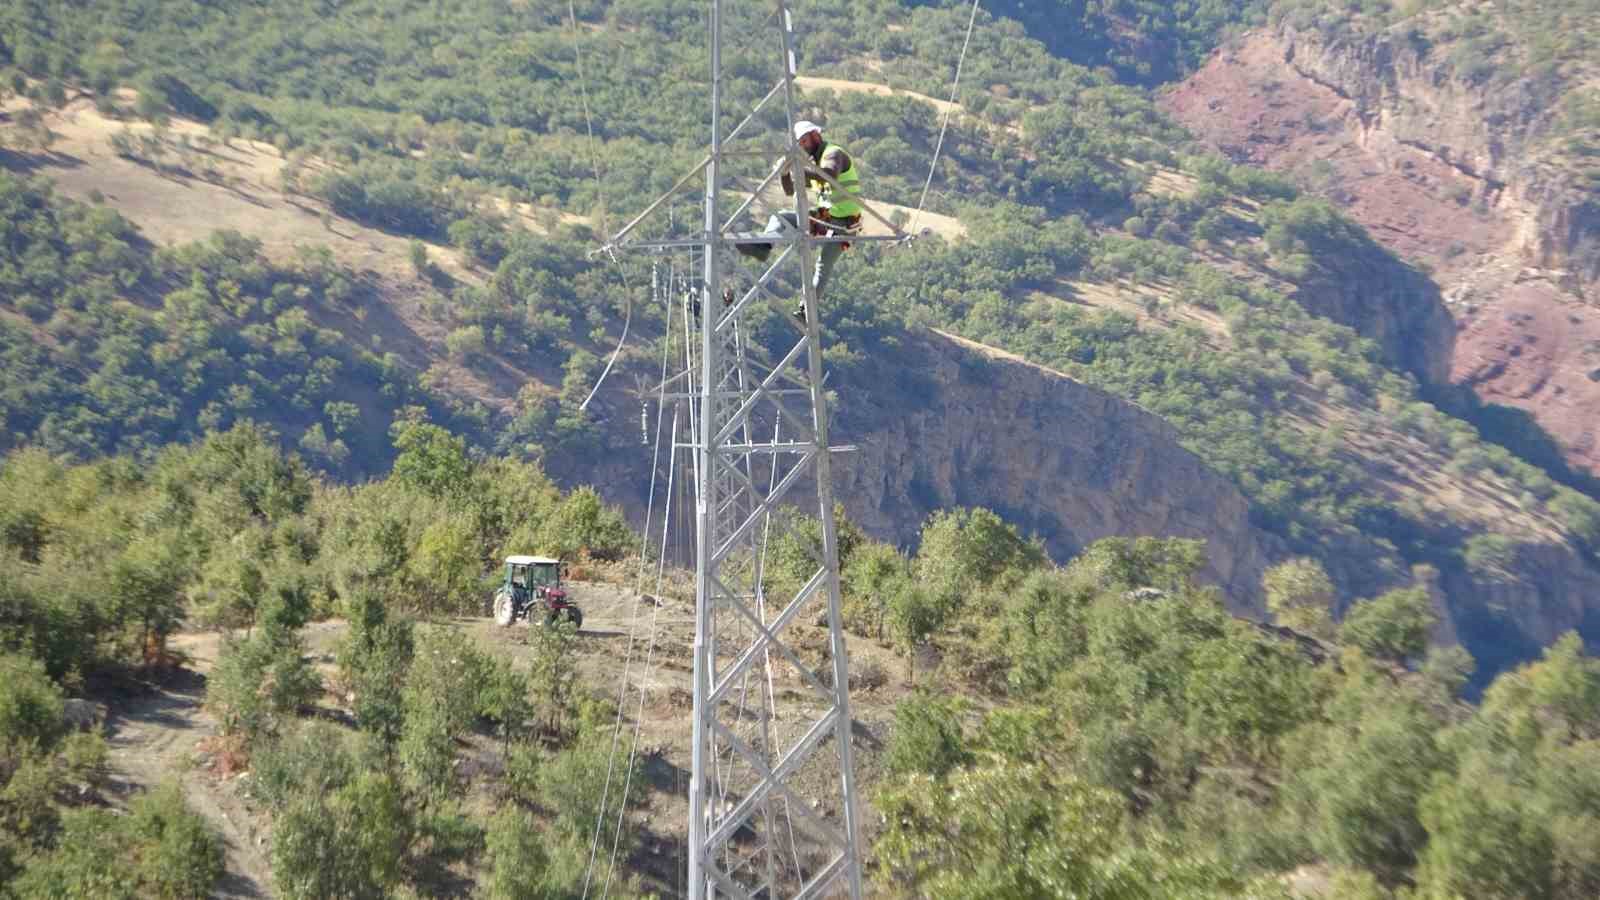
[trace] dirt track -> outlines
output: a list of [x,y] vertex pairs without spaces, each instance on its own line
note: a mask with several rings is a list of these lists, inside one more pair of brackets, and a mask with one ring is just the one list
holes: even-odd
[[196,745],[216,732],[216,722],[203,708],[207,675],[215,661],[218,642],[216,634],[187,634],[174,637],[172,647],[190,656],[191,668],[177,670],[164,683],[111,706],[107,722],[113,790],[122,797],[176,778],[183,789],[187,803],[209,821],[226,842],[225,875],[217,890],[220,897],[266,897],[272,894],[265,830],[242,803],[233,781],[222,781],[197,764],[200,753]]

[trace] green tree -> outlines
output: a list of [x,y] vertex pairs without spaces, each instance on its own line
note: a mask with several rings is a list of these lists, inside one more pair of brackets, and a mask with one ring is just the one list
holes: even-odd
[[545,844],[533,816],[514,806],[505,806],[490,819],[486,839],[486,849],[490,867],[486,894],[492,900],[537,900],[559,896],[546,882],[549,860]]
[[1411,868],[1430,838],[1421,818],[1420,805],[1436,775],[1447,766],[1448,756],[1435,737],[1441,725],[1431,704],[1413,686],[1395,686],[1388,676],[1360,657],[1350,657],[1344,681],[1330,701],[1327,724],[1310,723],[1289,738],[1284,767],[1291,779],[1286,788],[1288,806],[1299,816],[1314,848],[1325,857],[1343,865],[1370,870],[1392,884]]
[[1099,582],[1080,574],[1076,560],[1067,571],[1043,571],[1032,574],[1005,597],[1001,634],[1003,646],[994,647],[989,652],[1004,655],[1010,664],[1007,674],[1007,686],[1021,693],[1030,693],[1047,687],[1058,673],[1081,657],[1086,648],[1087,607],[1099,593]]
[[379,898],[391,896],[401,877],[414,830],[398,784],[387,772],[369,772],[358,775],[351,782],[328,796],[310,793],[301,796],[279,815],[273,826],[272,859],[275,888],[288,898]]
[[418,607],[430,614],[459,613],[481,608],[479,589],[483,568],[481,552],[478,548],[472,523],[463,514],[439,518],[425,527],[408,562],[411,584],[416,590]]
[[371,731],[386,743],[392,744],[399,737],[404,719],[403,688],[414,650],[413,625],[408,619],[390,619],[386,603],[378,593],[369,590],[358,593],[348,601],[350,629],[338,650],[337,659],[346,683],[354,695],[353,707],[358,722],[363,729]]
[[321,693],[320,677],[305,659],[303,642],[298,634],[281,626],[260,628],[250,637],[229,640],[225,643],[207,687],[206,703],[218,716],[224,733],[240,734],[251,740],[259,735],[275,733]]
[[1497,677],[1471,718],[1445,735],[1458,757],[1451,773],[1436,779],[1420,810],[1429,839],[1417,871],[1420,897],[1567,898],[1593,897],[1600,888],[1600,848],[1593,836],[1600,831],[1600,662],[1585,655],[1578,635],[1569,633],[1547,650],[1543,659]]
[[1436,621],[1428,591],[1419,587],[1392,590],[1374,599],[1359,602],[1348,612],[1340,630],[1341,641],[1359,648],[1373,658],[1399,663],[1421,657],[1427,648],[1428,635]]
[[888,824],[876,847],[886,890],[945,898],[1014,897],[1072,897],[1099,900],[1144,900],[1155,897],[1215,898],[1261,896],[1262,887],[1245,885],[1223,866],[1138,848],[1125,839],[1123,805],[1117,795],[1082,782],[1073,775],[1045,766],[1001,762],[955,772],[947,780],[918,775],[888,783],[879,793],[876,804]]
[[606,506],[595,489],[585,484],[571,491],[544,520],[538,532],[538,545],[566,560],[584,553],[596,559],[618,560],[634,546],[635,540],[620,511],[613,507]]
[[454,329],[446,337],[446,347],[451,359],[464,363],[469,362],[483,355],[487,348],[484,331],[481,326],[473,325]]
[[934,513],[923,527],[916,563],[916,574],[920,583],[948,610],[960,609],[979,586],[986,586],[992,594],[1002,588],[1003,575],[1014,580],[1047,562],[1044,553],[1037,545],[1024,541],[1012,526],[1006,524],[992,512],[982,509],[958,509]]
[[42,749],[52,748],[64,731],[63,714],[63,701],[60,689],[50,680],[42,663],[36,659],[13,653],[0,653],[0,746],[15,746],[31,744]]
[[478,677],[484,669],[482,656],[465,635],[453,628],[435,627],[418,632],[414,656],[406,676],[402,696],[404,719],[396,754],[409,787],[438,798],[448,794],[453,785],[454,740],[473,723],[477,713]]
[[887,544],[868,542],[850,555],[847,563],[842,564],[843,615],[846,626],[863,635],[870,635],[881,642],[884,638],[890,600],[896,593],[907,589],[910,575],[909,561],[895,548]]
[[944,626],[950,611],[942,598],[918,584],[909,584],[888,599],[888,618],[891,634],[907,660],[909,681],[915,682],[915,658],[919,647]]
[[1331,612],[1336,599],[1332,583],[1321,565],[1312,558],[1299,557],[1270,568],[1263,574],[1262,585],[1268,608],[1278,622],[1297,631],[1325,641],[1332,640],[1336,632]]
[[576,688],[576,626],[564,619],[548,623],[534,622],[529,629],[530,659],[530,677],[535,704],[549,731],[559,735],[562,731],[564,722],[572,711]]
[[222,840],[201,817],[187,807],[177,784],[166,784],[141,797],[129,806],[130,820],[128,827],[142,847],[136,855],[136,873],[140,882],[151,889],[150,895],[166,898],[199,898],[208,896],[224,873],[224,848]]
[[223,874],[223,844],[199,815],[188,809],[177,786],[168,784],[131,799],[125,817],[94,807],[68,811],[63,817],[62,832],[53,850],[31,863],[13,886],[18,897],[160,898],[164,900],[197,900],[210,895]]
[[1074,562],[1074,567],[1092,575],[1108,588],[1112,587],[1128,590],[1151,588],[1175,593],[1192,586],[1194,578],[1205,564],[1204,541],[1180,539],[1141,538],[1107,538],[1094,542]]
[[418,421],[407,421],[395,424],[393,442],[397,453],[392,474],[401,481],[435,497],[463,498],[471,494],[474,465],[467,454],[465,440],[436,425]]
[[[575,845],[586,851],[599,823],[607,836],[612,836],[620,818],[623,829],[618,841],[624,858],[631,848],[633,836],[622,814],[622,793],[616,786],[629,780],[628,761],[620,757],[612,763],[609,736],[599,731],[581,732],[572,745],[548,757],[535,773],[541,805],[556,812],[554,832],[563,840],[555,842],[552,877],[560,879],[562,847]],[[615,768],[612,777],[610,794],[605,793],[607,771],[613,764]],[[640,776],[636,768],[631,776],[636,784]],[[633,794],[629,799],[636,803],[639,795]]]

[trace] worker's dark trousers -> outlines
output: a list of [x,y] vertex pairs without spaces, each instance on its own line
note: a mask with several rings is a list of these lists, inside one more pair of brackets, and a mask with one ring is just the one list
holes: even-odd
[[[834,267],[843,250],[843,243],[829,243],[821,245],[817,258],[813,282],[818,299],[822,297]],[[782,235],[798,228],[796,214],[791,211],[772,215],[763,234]],[[742,254],[763,261],[768,260],[774,244],[742,244],[735,247]],[[847,224],[841,220],[828,219],[830,223],[829,237],[846,234]]]

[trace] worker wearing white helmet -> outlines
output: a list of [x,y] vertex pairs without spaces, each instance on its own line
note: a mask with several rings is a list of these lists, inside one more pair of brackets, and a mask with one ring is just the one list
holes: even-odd
[[[846,235],[859,231],[862,207],[857,198],[860,192],[859,170],[843,147],[826,142],[819,125],[803,120],[795,123],[793,130],[794,139],[813,162],[806,170],[808,197],[813,203],[810,226],[813,233],[822,236]],[[818,297],[822,296],[834,266],[847,244],[841,243],[821,244],[813,283]],[[764,233],[777,235],[798,226],[793,211],[771,216]],[[773,244],[742,244],[737,247],[741,253],[765,261],[770,255]],[[794,184],[789,171],[785,170],[780,177],[786,195],[794,195]]]

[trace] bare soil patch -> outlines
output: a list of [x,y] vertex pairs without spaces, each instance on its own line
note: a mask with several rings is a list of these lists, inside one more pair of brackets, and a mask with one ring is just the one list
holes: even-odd
[[1199,72],[1163,96],[1161,106],[1215,150],[1235,161],[1295,175],[1313,190],[1339,203],[1379,241],[1404,258],[1431,265],[1443,274],[1472,264],[1479,256],[1502,249],[1513,237],[1513,225],[1497,212],[1477,209],[1471,200],[1483,185],[1423,151],[1398,146],[1362,122],[1352,101],[1298,74],[1285,60],[1273,36],[1255,33],[1234,48],[1219,50]]
[[867,82],[812,76],[799,76],[794,80],[803,90],[830,90],[840,92],[856,92],[888,97],[909,97],[933,106],[941,114],[956,114],[964,111],[960,105],[917,92],[892,88],[886,85]]
[[1563,446],[1571,464],[1600,474],[1600,311],[1577,301],[1545,280],[1522,280],[1505,287],[1487,304],[1460,303],[1457,310],[1460,327],[1451,379],[1470,385],[1485,402],[1504,404],[1529,411]]

